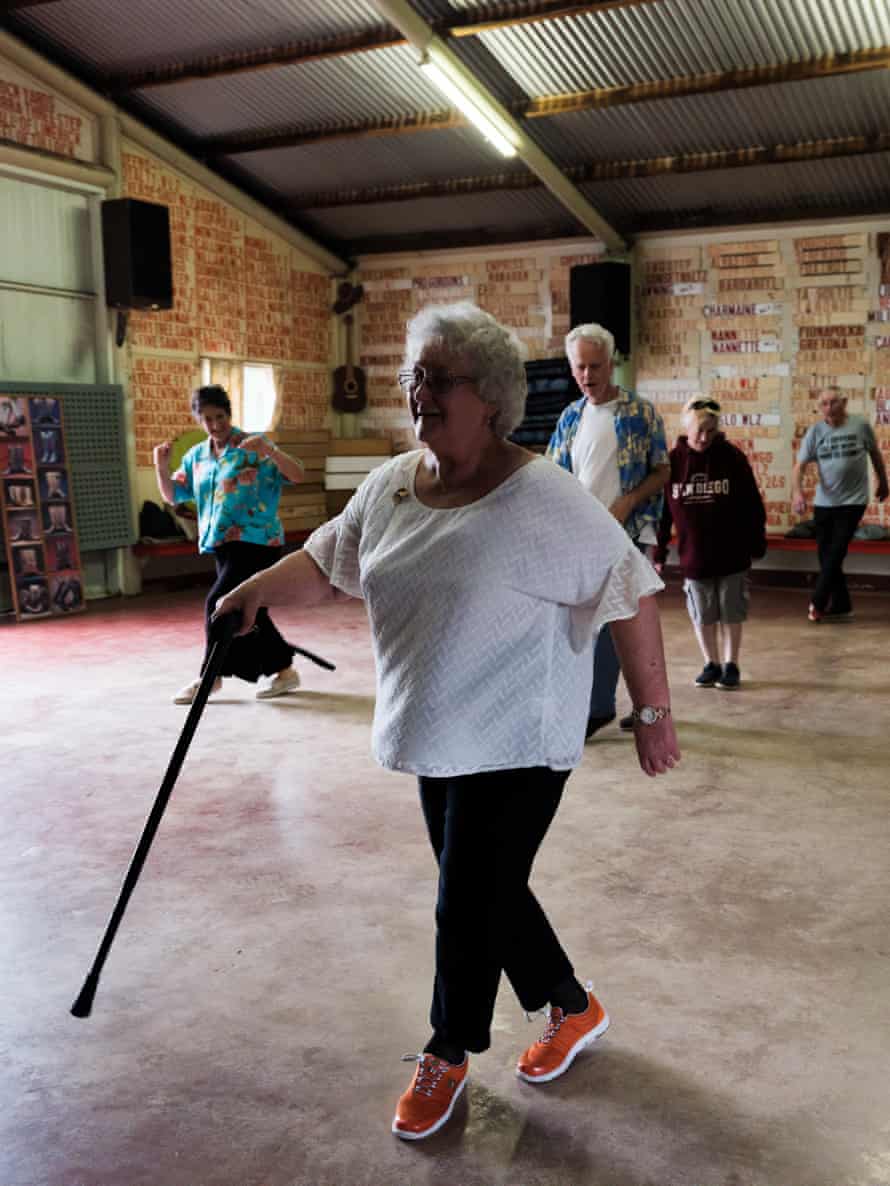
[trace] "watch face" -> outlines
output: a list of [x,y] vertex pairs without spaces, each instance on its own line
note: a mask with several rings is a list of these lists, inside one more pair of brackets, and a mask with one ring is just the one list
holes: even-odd
[[647,725],[653,725],[658,719],[658,714],[656,710],[650,706],[644,706],[639,713],[639,718],[641,722]]

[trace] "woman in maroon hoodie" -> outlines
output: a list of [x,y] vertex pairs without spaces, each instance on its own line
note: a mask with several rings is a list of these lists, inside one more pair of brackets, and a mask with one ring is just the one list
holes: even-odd
[[703,397],[690,400],[683,409],[687,436],[680,436],[670,455],[671,474],[665,490],[665,502],[653,563],[660,573],[666,558],[673,525],[676,529],[678,553],[688,610],[706,665],[695,681],[696,686],[735,690],[741,682],[738,661],[743,624],[748,614],[748,573],[752,560],[764,556],[766,549],[764,504],[744,452],[729,442],[720,430],[719,402]]

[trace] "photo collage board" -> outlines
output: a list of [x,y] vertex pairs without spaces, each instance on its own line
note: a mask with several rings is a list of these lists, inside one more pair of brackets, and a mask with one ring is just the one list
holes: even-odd
[[85,604],[64,433],[63,401],[60,397],[0,395],[0,498],[14,607],[18,621],[65,615],[85,609]]

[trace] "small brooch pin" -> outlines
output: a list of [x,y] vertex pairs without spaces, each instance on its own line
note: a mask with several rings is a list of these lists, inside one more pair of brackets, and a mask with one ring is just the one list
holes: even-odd
[[397,504],[409,497],[409,490],[405,487],[401,487],[394,493],[393,498],[394,503]]

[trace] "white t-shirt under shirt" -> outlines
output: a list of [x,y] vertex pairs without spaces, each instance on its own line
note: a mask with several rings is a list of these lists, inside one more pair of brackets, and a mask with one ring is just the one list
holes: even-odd
[[590,650],[594,633],[606,622],[634,616],[640,598],[664,586],[613,518],[566,471],[541,458],[521,467],[489,494],[465,508],[427,508],[414,495],[414,479],[423,452],[417,451],[393,458],[370,474],[341,515],[315,531],[304,546],[334,586],[367,602],[378,678],[372,745],[375,757],[385,768],[442,777],[541,765],[570,770],[581,759],[591,684]]
[[585,489],[596,496],[607,510],[621,494],[620,476],[617,456],[618,444],[614,421],[616,400],[597,405],[586,401],[571,449],[572,471]]
[[[617,399],[597,405],[588,400],[585,404],[571,450],[572,472],[583,487],[591,493],[608,509],[622,494],[618,461],[618,442],[615,427],[615,414]],[[656,543],[656,535],[651,525],[647,524],[640,535],[640,542],[650,544]]]

